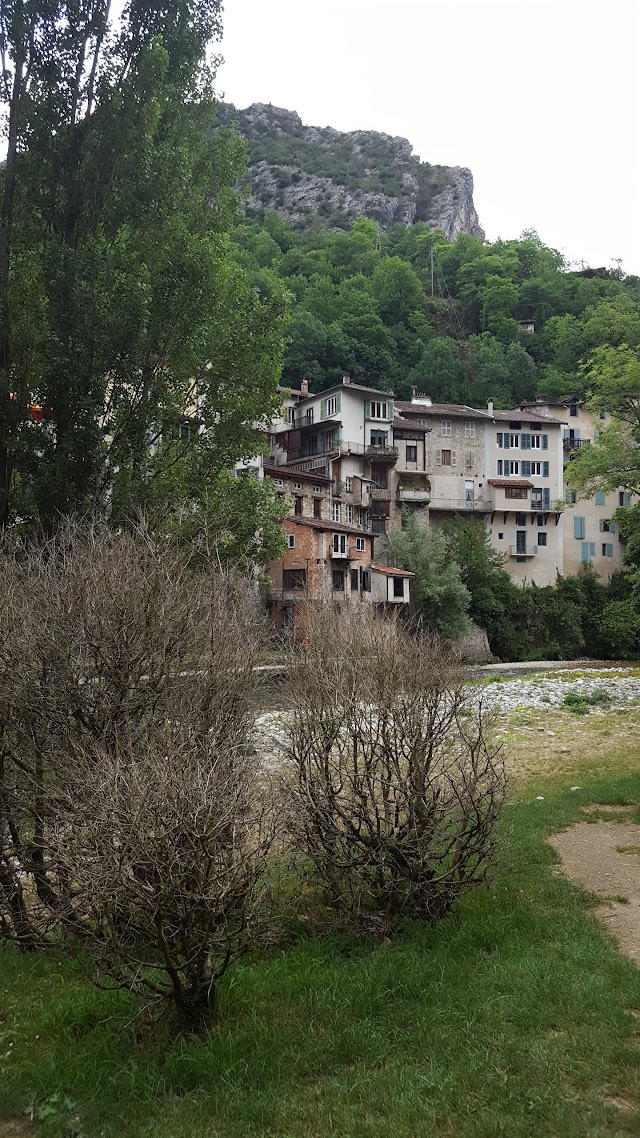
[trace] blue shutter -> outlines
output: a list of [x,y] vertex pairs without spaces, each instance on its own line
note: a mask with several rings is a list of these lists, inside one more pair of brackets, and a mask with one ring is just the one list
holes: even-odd
[[542,437],[542,449],[548,449],[548,435],[546,434],[542,434],[541,439]]
[[371,405],[370,401],[366,401],[365,404],[365,418],[370,420],[371,416]]
[[604,506],[606,503],[606,497],[604,491],[597,491],[595,497],[595,504],[599,506]]
[[531,474],[531,461],[523,460],[521,464],[521,472],[523,477],[529,477]]
[[549,488],[544,488],[543,494],[544,508],[547,512],[550,508],[550,492]]
[[608,557],[612,557],[613,555],[613,545],[611,544],[607,544],[606,547],[606,556]]
[[336,396],[336,411],[338,414],[341,410],[341,392],[338,392]]
[[599,522],[599,531],[602,532],[606,532],[605,529],[605,523],[604,519],[600,519]]
[[588,543],[589,547],[589,552],[591,557],[595,557],[595,543],[591,542],[593,543]]
[[574,538],[581,541],[585,535],[585,518],[580,516],[574,516]]
[[612,534],[616,532],[616,527],[615,523],[610,523],[609,526],[609,532],[612,533]]
[[531,435],[528,433],[522,433],[520,440],[520,449],[531,449]]
[[326,416],[326,399],[322,399],[320,407],[320,416],[321,420],[324,420]]
[[549,461],[544,461],[543,464],[543,477],[548,478],[549,476]]
[[502,448],[503,444],[503,433],[498,431],[497,436],[497,444],[498,448]]
[[585,564],[589,562],[589,542],[582,542],[581,551],[581,561]]
[[509,433],[505,432],[503,435],[503,444],[504,448],[509,449],[510,447],[510,437]]

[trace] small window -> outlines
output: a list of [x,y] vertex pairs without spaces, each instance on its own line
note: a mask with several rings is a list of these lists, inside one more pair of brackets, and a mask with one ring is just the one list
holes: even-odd
[[537,519],[537,525],[540,527],[544,526],[545,522],[545,519],[544,514],[538,514]]
[[321,499],[317,497],[313,499],[313,515],[316,519],[321,517]]
[[338,570],[334,569],[332,572],[332,585],[333,591],[344,591],[345,581],[345,575],[343,570]]
[[347,557],[347,538],[345,534],[333,534],[332,542],[333,552],[335,555]]
[[613,545],[608,543],[602,543],[602,557],[613,557]]
[[515,516],[515,524],[518,526],[526,526],[527,522],[527,517],[526,513],[521,512],[517,512]]
[[570,409],[570,417],[578,417],[579,412],[578,407],[578,405],[574,403],[575,404],[571,404]]
[[498,476],[502,476],[503,474],[503,460],[497,460],[497,472]]
[[288,591],[291,590],[300,590],[306,588],[307,578],[306,569],[292,569],[283,571],[283,589]]
[[359,572],[357,568],[353,568],[350,572],[350,586],[351,592],[359,592]]
[[356,552],[365,552],[365,539],[362,537],[358,537],[356,540]]
[[519,499],[526,500],[528,496],[528,492],[527,488],[509,486],[505,488],[505,498],[511,500]]
[[345,504],[345,520],[346,524],[353,524],[354,509],[353,505],[349,504]]
[[393,580],[393,594],[395,598],[404,598],[404,578],[394,577]]
[[188,442],[191,437],[191,422],[188,420],[182,420],[178,425],[178,437],[180,441]]
[[595,495],[595,504],[598,506],[602,506],[606,505],[606,496],[604,491],[598,491]]
[[369,592],[371,591],[371,575],[370,570],[366,569],[361,569],[361,585],[362,591]]
[[441,450],[441,465],[446,466],[452,466],[452,454],[451,450]]
[[295,516],[301,516],[303,513],[303,498],[299,496],[296,496],[294,502],[294,512]]
[[631,493],[627,491],[619,491],[619,506],[626,507],[631,505]]
[[537,535],[537,542],[538,546],[547,547],[547,532],[539,532]]
[[295,547],[295,535],[291,534],[287,536],[287,540],[288,548],[291,548],[290,549]]
[[503,540],[504,538],[504,534],[503,532],[499,532],[498,534],[498,538],[499,540]]
[[406,460],[409,462],[417,462],[417,445],[407,444],[406,447]]
[[326,398],[325,405],[325,417],[329,417],[335,414],[337,410],[337,396]]
[[475,422],[471,421],[465,421],[464,428],[465,437],[471,438],[475,436],[476,433]]
[[441,422],[441,436],[446,437],[451,436],[452,432],[451,421],[444,419]]
[[295,482],[294,485],[294,489],[301,491],[302,491],[304,485],[300,482]]
[[345,479],[345,489],[347,493],[351,493],[353,486],[353,478],[348,475]]
[[333,501],[331,505],[331,518],[333,522],[340,523],[341,519],[341,506],[339,502]]

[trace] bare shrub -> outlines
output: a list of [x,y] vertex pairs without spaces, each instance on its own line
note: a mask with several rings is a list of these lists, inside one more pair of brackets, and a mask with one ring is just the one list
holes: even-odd
[[215,982],[246,944],[257,916],[261,875],[271,839],[252,745],[253,667],[260,655],[262,628],[250,583],[227,575],[191,571],[189,553],[168,540],[155,541],[142,529],[116,535],[100,527],[67,524],[49,543],[5,546],[0,557],[0,621],[4,632],[0,652],[0,917],[3,933],[28,948],[41,943],[51,926],[61,920],[86,942],[105,974],[120,984],[170,997],[187,1023],[212,1005]]
[[417,916],[432,921],[445,915],[462,892],[487,880],[495,850],[495,827],[505,790],[505,774],[500,745],[492,741],[482,706],[466,692],[456,660],[434,638],[412,632],[360,605],[340,613],[330,606],[308,611],[307,645],[294,651],[291,661],[292,712],[287,721],[285,746],[292,803],[292,829],[297,849],[309,860],[341,928],[389,935],[404,917]]

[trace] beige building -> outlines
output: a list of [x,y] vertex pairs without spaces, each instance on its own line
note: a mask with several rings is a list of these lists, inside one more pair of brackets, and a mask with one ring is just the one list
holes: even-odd
[[[564,512],[562,571],[565,576],[576,575],[584,564],[591,563],[603,582],[607,583],[614,572],[622,569],[624,545],[620,537],[619,527],[612,517],[619,506],[634,504],[633,494],[620,490],[611,493],[599,492],[589,498],[577,495],[563,484]],[[569,463],[578,450],[596,440],[598,430],[607,420],[600,419],[580,404],[575,396],[558,403],[551,403],[540,397],[535,403],[522,403],[523,413],[535,413],[547,419],[554,418],[563,420],[563,434],[562,443],[564,462]]]

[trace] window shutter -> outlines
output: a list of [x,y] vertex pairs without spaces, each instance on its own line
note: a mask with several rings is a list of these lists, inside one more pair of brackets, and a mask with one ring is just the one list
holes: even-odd
[[457,456],[456,458],[457,453],[454,449],[451,452],[451,464],[452,466],[456,466],[457,462]]
[[365,418],[370,420],[371,416],[371,402],[366,400],[365,405]]
[[604,506],[606,503],[606,497],[604,491],[597,491],[595,497],[595,504],[599,506]]
[[497,432],[497,446],[502,449],[503,443],[503,433],[501,432]]
[[614,523],[610,523],[609,526],[609,532],[611,533],[615,533],[616,531],[616,524]]
[[600,519],[599,522],[599,531],[601,532],[605,532],[605,524],[604,519]]
[[549,462],[544,460],[543,465],[543,477],[549,477]]
[[468,451],[466,455],[466,466],[468,469],[472,469],[474,464],[474,456],[472,451]]
[[581,549],[581,559],[582,563],[588,563],[589,559],[589,542],[583,542]]
[[543,497],[545,511],[550,509],[550,492],[549,488],[544,488]]
[[320,407],[320,416],[321,420],[324,420],[326,416],[326,399],[322,399]]
[[338,392],[336,396],[336,411],[338,414],[341,410],[341,392]]
[[564,440],[568,440],[570,436],[569,433],[569,428],[565,427],[563,431],[563,436]]
[[531,449],[531,435],[527,433],[522,433],[520,441],[520,445],[521,449]]
[[442,463],[441,454],[443,453],[439,449],[436,453],[436,465],[441,465]]
[[589,550],[590,556],[594,557],[595,555],[595,543],[588,543],[589,545]]
[[522,473],[523,477],[529,477],[531,474],[531,462],[524,459],[521,465],[522,467]]
[[546,434],[542,434],[541,439],[542,437],[542,449],[548,449],[548,435]]
[[509,433],[505,432],[503,435],[503,445],[505,449],[509,449],[510,445],[510,438]]
[[394,404],[393,400],[388,402],[388,418],[393,421],[394,418]]
[[607,544],[606,548],[607,552],[606,551],[606,556],[611,557],[613,556],[613,545],[611,544]]
[[503,472],[503,460],[497,460],[497,472],[498,476],[502,476]]
[[578,516],[574,516],[574,538],[580,540],[584,539],[585,527],[585,521],[584,517]]

